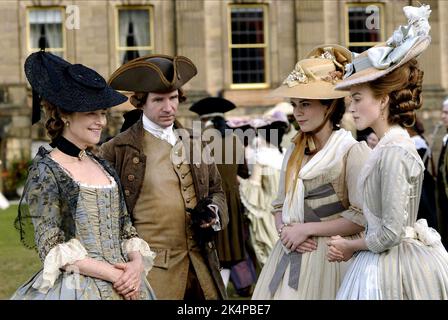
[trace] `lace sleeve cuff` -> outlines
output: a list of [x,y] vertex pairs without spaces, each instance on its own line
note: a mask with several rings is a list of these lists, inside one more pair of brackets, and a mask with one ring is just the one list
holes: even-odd
[[221,226],[219,214],[218,215],[219,210],[218,206],[214,204],[211,204],[207,206],[212,210],[213,210],[216,215],[216,220],[212,227],[215,232],[221,231],[222,227]]
[[47,293],[49,289],[53,287],[55,281],[61,273],[60,268],[74,263],[87,257],[87,252],[80,242],[76,239],[71,239],[70,241],[57,245],[50,250],[46,256],[44,262],[44,266],[42,276],[42,281],[36,282],[33,284],[33,288],[37,289],[43,293]]
[[123,252],[127,255],[128,253],[138,251],[142,255],[144,267],[145,275],[150,271],[154,263],[154,259],[156,255],[150,248],[147,242],[140,238],[136,237],[129,239],[122,242],[122,248]]

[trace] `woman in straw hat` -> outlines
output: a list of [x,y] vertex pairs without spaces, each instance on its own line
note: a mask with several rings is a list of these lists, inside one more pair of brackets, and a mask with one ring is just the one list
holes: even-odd
[[440,241],[440,235],[433,229],[428,227],[425,219],[416,220],[422,186],[424,167],[413,142],[404,127],[413,125],[415,118],[415,110],[421,107],[421,96],[423,72],[419,68],[415,58],[427,48],[430,42],[428,20],[430,12],[429,6],[403,8],[409,21],[407,26],[400,26],[386,44],[374,47],[359,55],[348,69],[352,73],[336,87],[345,90],[350,89],[352,100],[350,107],[358,129],[372,128],[380,139],[362,171],[358,182],[363,201],[363,212],[367,221],[367,230],[365,236],[359,239],[351,240],[335,237],[329,243],[329,259],[333,261],[348,260],[355,254],[355,258],[347,272],[337,296],[338,299],[448,299],[448,255]]
[[273,203],[275,220],[279,238],[265,264],[258,281],[253,295],[253,299],[335,299],[343,274],[345,265],[332,264],[326,258],[328,237],[341,233],[349,238],[358,238],[364,223],[356,188],[354,182],[363,163],[370,151],[365,143],[358,143],[348,131],[340,128],[339,124],[345,110],[344,99],[347,93],[335,91],[335,85],[342,77],[345,64],[351,61],[351,53],[345,48],[335,45],[325,45],[313,49],[304,60],[299,61],[292,72],[280,87],[274,91],[275,95],[290,98],[300,130],[291,147],[287,150],[282,168],[277,199]]
[[50,53],[40,51],[29,56],[25,63],[25,72],[33,90],[33,124],[39,120],[41,99],[47,115],[46,127],[53,148],[50,152],[41,146],[30,168],[15,227],[20,230],[22,242],[28,247],[36,248],[43,263],[43,268],[15,292],[12,299],[54,300],[115,299],[154,299],[153,292],[146,279],[146,274],[152,266],[154,255],[146,242],[139,238],[127,212],[118,176],[113,168],[105,161],[94,156],[87,148],[96,145],[100,140],[101,131],[106,126],[106,109],[125,102],[126,97],[112,89],[98,73],[80,64],[72,64]]

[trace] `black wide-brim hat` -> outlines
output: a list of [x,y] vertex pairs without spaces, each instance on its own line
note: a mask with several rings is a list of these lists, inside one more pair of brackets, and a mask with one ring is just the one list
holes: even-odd
[[173,56],[158,54],[153,54],[134,59],[121,66],[111,76],[108,82],[112,88],[119,90],[137,92],[168,93],[180,88],[197,74],[197,68],[191,60],[183,56]]
[[198,101],[191,106],[189,110],[196,113],[201,117],[206,116],[211,116],[225,113],[236,108],[235,104],[228,100],[223,98],[217,97],[208,97]]
[[72,64],[59,57],[44,51],[40,51],[32,54],[26,59],[24,67],[26,76],[33,90],[33,108],[32,123],[34,124],[40,120],[40,102],[42,98],[55,106],[67,112],[86,112],[106,109],[123,103],[127,101],[127,97],[116,91],[108,85],[103,77],[95,71],[81,64]]

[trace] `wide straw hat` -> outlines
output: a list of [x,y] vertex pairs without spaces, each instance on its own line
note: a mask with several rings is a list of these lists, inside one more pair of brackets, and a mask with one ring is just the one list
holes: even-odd
[[352,54],[346,49],[337,45],[321,45],[312,49],[307,55],[305,59],[299,61],[296,65],[294,69],[284,81],[281,86],[274,90],[270,95],[277,97],[312,99],[334,99],[344,97],[347,93],[335,90],[335,84],[342,79],[346,64],[351,62]]
[[402,9],[408,19],[408,25],[397,28],[387,42],[373,47],[361,53],[354,58],[352,63],[346,66],[347,70],[344,79],[336,85],[336,89],[341,90],[349,90],[351,86],[357,85],[373,81],[389,73],[403,65],[412,59],[418,57],[429,45],[431,41],[429,34],[430,27],[428,20],[431,11],[429,5],[425,5],[418,7],[407,6]]

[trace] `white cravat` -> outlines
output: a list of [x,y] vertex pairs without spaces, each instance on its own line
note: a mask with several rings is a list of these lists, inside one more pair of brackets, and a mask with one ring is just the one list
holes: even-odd
[[[173,128],[173,124],[166,128],[162,128],[157,124],[152,121],[143,113],[142,119],[143,123],[143,128],[148,132],[154,136],[159,139],[167,142],[173,146],[177,143],[177,138],[174,132]],[[218,214],[219,210],[218,206],[211,203],[208,207],[215,212],[216,216],[216,222],[211,227],[216,231],[220,231],[221,229],[220,219]]]
[[443,138],[443,145],[445,146],[447,144],[448,138],[448,134],[446,134]]
[[174,133],[173,126],[173,124],[166,128],[163,128],[149,119],[144,113],[142,117],[143,124],[143,128],[148,132],[154,136],[159,139],[167,142],[173,146],[176,144],[177,139]]

